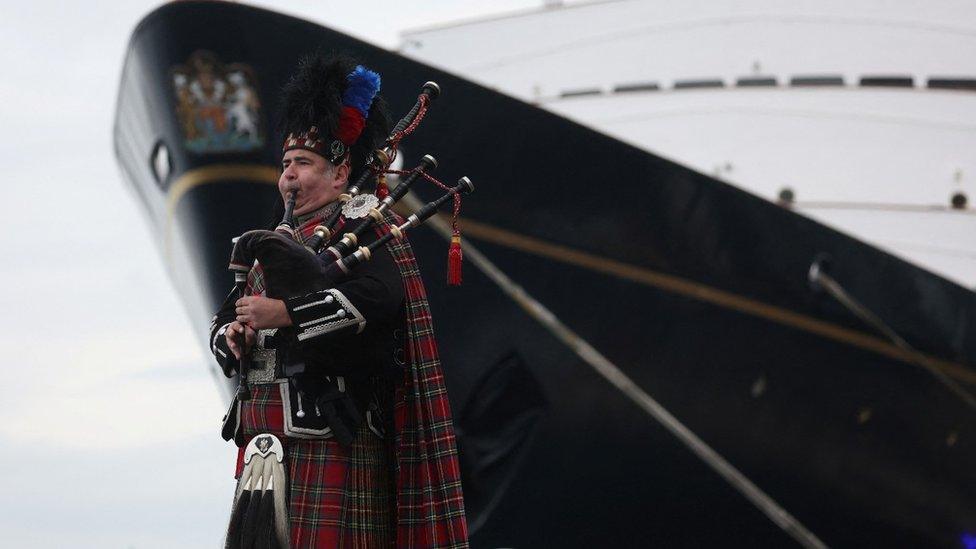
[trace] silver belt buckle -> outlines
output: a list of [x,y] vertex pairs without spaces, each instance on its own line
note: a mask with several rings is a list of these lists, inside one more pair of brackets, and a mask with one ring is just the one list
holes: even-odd
[[275,375],[276,371],[276,351],[273,349],[264,349],[263,347],[266,336],[274,334],[277,330],[259,330],[257,345],[251,350],[251,366],[248,371],[247,378],[249,383],[271,383],[276,379]]

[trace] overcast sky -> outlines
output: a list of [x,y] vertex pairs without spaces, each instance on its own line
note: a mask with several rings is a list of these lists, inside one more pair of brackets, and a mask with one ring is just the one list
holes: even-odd
[[[0,529],[5,547],[139,548],[220,547],[233,488],[232,473],[236,451],[218,437],[223,407],[218,390],[205,368],[206,358],[175,293],[134,196],[123,183],[112,152],[111,133],[117,88],[128,38],[138,21],[161,2],[129,1],[113,4],[86,2],[4,2],[0,18],[0,164],[4,180],[0,216],[2,234],[0,343],[3,348],[7,388],[0,399],[0,467],[10,486],[0,492]],[[315,20],[387,47],[396,47],[399,30],[457,18],[538,5],[541,1],[499,1],[336,2],[314,1],[254,3]]]

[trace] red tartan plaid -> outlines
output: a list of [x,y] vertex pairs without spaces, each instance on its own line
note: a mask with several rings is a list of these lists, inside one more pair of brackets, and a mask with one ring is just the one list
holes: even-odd
[[[396,524],[396,547],[408,549],[468,548],[467,530],[452,416],[440,364],[426,292],[411,245],[404,239],[391,241],[388,247],[402,275],[407,306],[407,353],[409,368],[396,390],[394,412]],[[342,447],[333,441],[303,441],[289,439],[287,443],[291,489],[292,547],[381,547],[386,545],[379,526],[383,514],[382,467],[374,468],[376,453],[362,453],[359,458],[342,457]],[[246,439],[261,432],[280,434],[282,417],[280,398],[276,386],[255,386],[254,399],[241,407]],[[249,278],[249,287],[257,293],[264,289],[260,266],[256,266]],[[304,241],[321,219],[316,218],[303,224],[298,231]],[[278,403],[276,411],[272,400],[259,401],[265,388],[272,388]],[[394,214],[387,214],[387,222],[403,222]],[[354,450],[362,438],[373,440],[368,434],[364,437],[357,435]],[[340,234],[340,226],[333,233]]]
[[[467,530],[452,416],[440,364],[426,292],[411,246],[407,240],[391,241],[388,247],[401,272],[407,305],[408,361],[410,366],[396,393],[394,413],[397,466],[397,547],[410,549],[461,548],[468,546]],[[389,214],[387,222],[402,222],[399,218]]]

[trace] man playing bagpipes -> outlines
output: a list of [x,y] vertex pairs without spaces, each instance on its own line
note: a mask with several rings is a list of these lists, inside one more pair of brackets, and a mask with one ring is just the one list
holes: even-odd
[[[326,271],[322,260],[300,246],[317,239],[337,247],[340,235],[371,219],[345,195],[389,132],[390,124],[378,92],[379,76],[345,57],[324,58],[318,55],[306,59],[284,90],[282,172],[278,184],[285,210],[293,208],[294,224],[278,230],[245,232],[234,251],[240,283],[214,318],[211,334],[212,350],[226,375],[240,374],[242,386],[225,420],[224,436],[239,444],[238,483],[226,547],[370,547],[467,547],[467,533],[451,415],[437,353],[425,291],[411,247],[405,239],[377,240],[380,234],[396,230],[397,217],[387,211],[353,243],[378,245],[356,269]],[[256,242],[273,251],[237,260],[239,248]]]

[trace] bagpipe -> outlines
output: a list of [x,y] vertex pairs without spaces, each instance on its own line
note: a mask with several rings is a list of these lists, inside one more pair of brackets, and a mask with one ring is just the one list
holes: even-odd
[[[426,82],[413,107],[397,123],[386,139],[383,147],[375,151],[362,174],[337,200],[339,204],[322,224],[315,227],[309,240],[303,244],[297,234],[293,214],[297,193],[293,190],[286,195],[284,216],[275,230],[249,230],[235,240],[229,264],[235,283],[230,299],[234,300],[245,295],[248,274],[256,262],[262,266],[266,298],[283,299],[332,288],[360,265],[369,261],[376,250],[393,240],[402,238],[406,231],[424,223],[448,200],[454,200],[455,233],[449,254],[449,284],[460,283],[460,253],[457,223],[461,195],[473,192],[473,183],[466,177],[460,178],[455,186],[449,187],[429,174],[438,164],[432,156],[426,154],[414,169],[405,171],[390,169],[391,165],[396,158],[401,141],[416,129],[427,113],[431,103],[440,93],[440,87],[434,82]],[[445,190],[444,195],[428,203],[399,223],[390,222],[389,211],[410,189],[414,182],[422,178]],[[245,350],[240,358],[237,400],[244,401],[252,397],[247,377],[251,358],[242,340],[240,347]],[[324,250],[325,245],[332,239],[335,226],[344,214],[348,218],[364,219],[339,240]],[[359,246],[363,234],[370,230],[383,234],[367,245]],[[396,174],[403,177],[392,191],[386,188],[386,174]],[[374,192],[365,194],[362,190],[371,180],[375,180]]]

